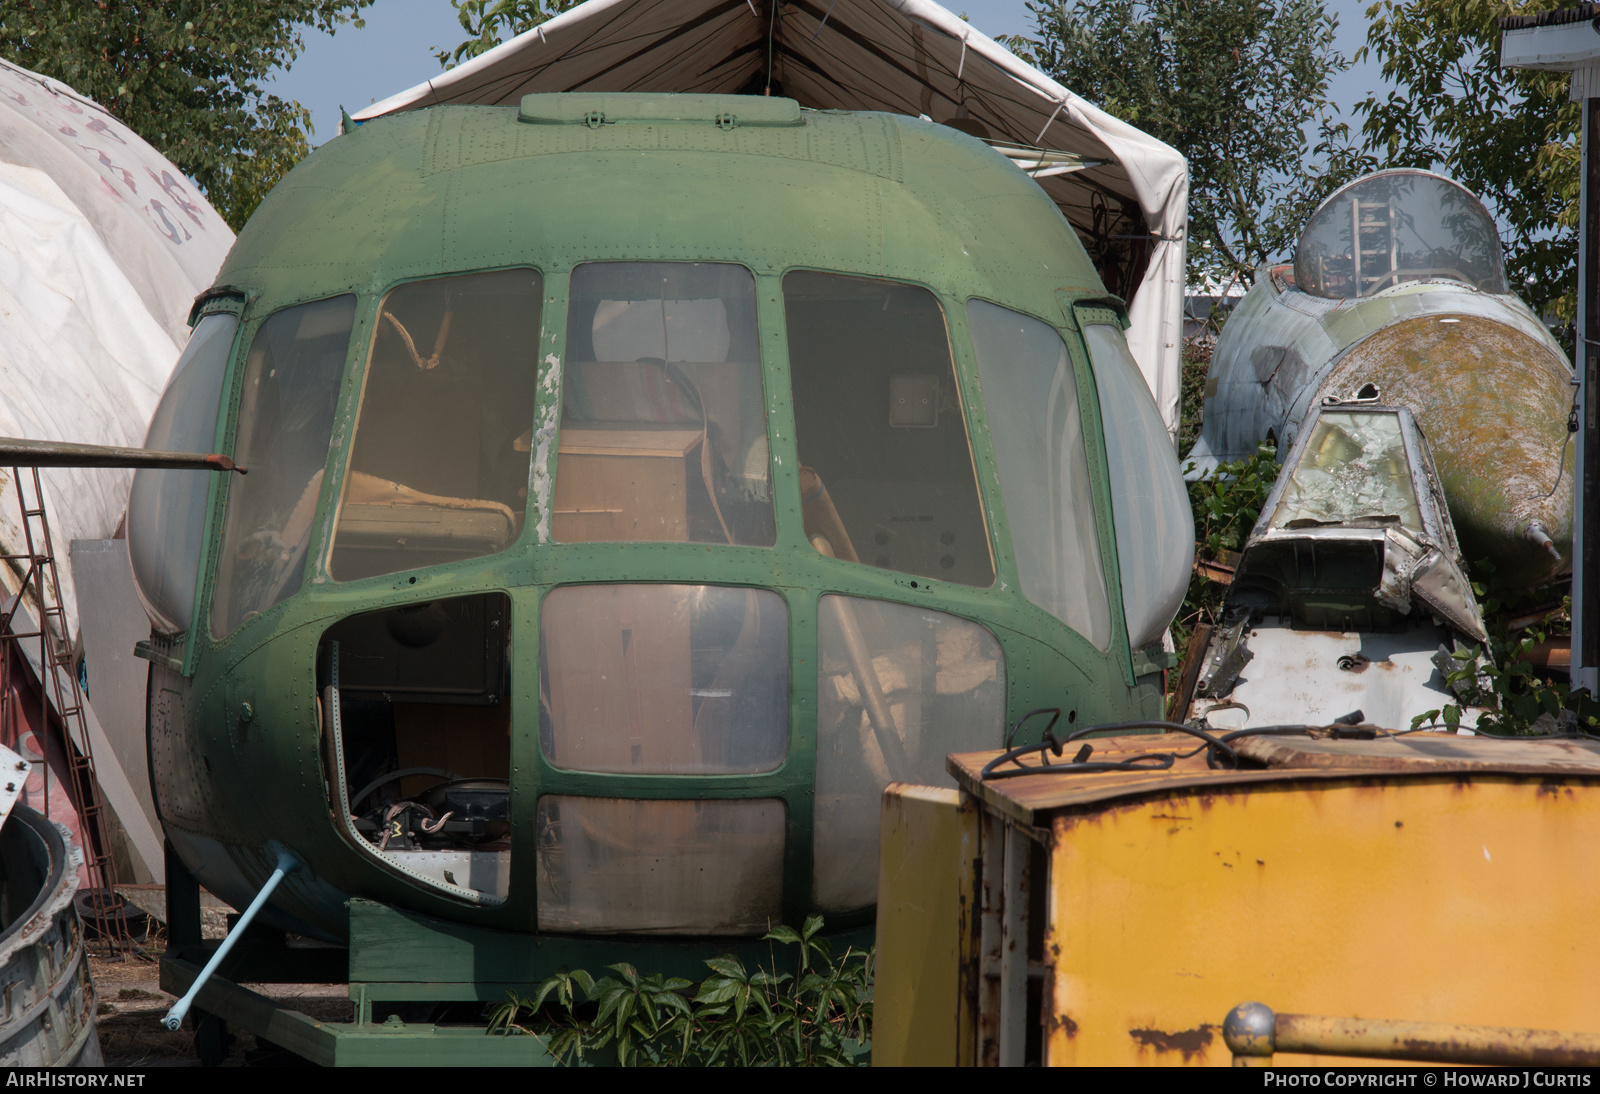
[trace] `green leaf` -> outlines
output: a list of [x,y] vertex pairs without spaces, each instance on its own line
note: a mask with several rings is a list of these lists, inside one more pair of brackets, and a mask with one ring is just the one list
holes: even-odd
[[562,971],[541,984],[547,1000],[560,991],[559,985],[589,984],[586,994],[596,1004],[594,1020],[579,1019],[570,1008],[531,1008],[532,999],[511,995],[491,1011],[491,1033],[537,1035],[557,1063],[582,1063],[587,1055],[614,1045],[618,1061],[626,1066],[743,1065],[784,1066],[806,1065],[861,1066],[865,1055],[849,1049],[850,1038],[865,1044],[871,1021],[871,954],[848,948],[837,961],[819,923],[807,922],[794,936],[815,964],[800,976],[759,967],[749,973],[731,956],[714,959],[727,976],[716,970],[698,985],[658,973],[642,975],[630,964],[611,966],[617,976],[595,981],[578,972]]
[[727,978],[717,978],[704,981],[694,999],[695,1004],[722,1004],[731,1001],[741,988],[741,982]]
[[640,998],[638,995],[626,991],[617,993],[615,1007],[615,1020],[617,1029],[620,1037],[627,1029],[629,1021],[633,1016]]
[[545,979],[538,987],[532,999],[523,1001],[523,1005],[530,1011],[536,1011],[542,1006],[546,998],[553,992],[557,993],[559,1001],[569,1006],[571,1002],[569,982],[564,970]]
[[656,997],[656,1002],[673,1011],[687,1016],[692,1015],[693,1011],[690,1002],[677,992],[664,992]]
[[705,960],[705,964],[720,976],[743,982],[747,977],[743,965],[732,957],[724,956]]

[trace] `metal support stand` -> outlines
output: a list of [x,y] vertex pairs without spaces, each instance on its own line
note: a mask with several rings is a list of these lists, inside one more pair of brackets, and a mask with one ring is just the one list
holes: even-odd
[[1587,688],[1592,696],[1600,698],[1600,526],[1600,404],[1600,291],[1600,147],[1600,97],[1583,99],[1582,177],[1577,354],[1579,428],[1576,439],[1572,620],[1571,682],[1574,689]]
[[981,816],[979,884],[979,947],[978,1010],[976,1059],[979,1066],[998,1066],[1000,1061],[1000,1015],[1002,996],[1003,934],[1003,868],[1005,845],[1005,822],[1000,818],[985,810]]
[[175,1031],[181,1027],[184,1018],[199,993],[266,903],[285,876],[301,866],[298,858],[286,849],[279,854],[275,870],[186,993],[169,1011],[162,1023],[169,1030]]
[[999,1064],[1003,1067],[1020,1067],[1026,1064],[1029,901],[1031,840],[1015,825],[1008,822],[1005,826],[1005,848],[999,1031]]
[[[209,942],[169,949],[161,964],[161,987],[170,994],[194,998],[191,1015],[217,1019],[229,1030],[251,1034],[311,1062],[326,1066],[548,1066],[555,1063],[537,1036],[487,1036],[482,1021],[459,1025],[399,1019],[396,1003],[414,1015],[418,1004],[499,1003],[513,991],[527,996],[557,968],[601,969],[614,960],[659,969],[668,976],[700,976],[706,959],[730,952],[748,968],[771,960],[770,945],[756,940],[670,943],[598,938],[580,941],[469,927],[358,898],[350,900],[350,949],[290,949],[272,929],[258,924],[205,982],[199,980],[217,944]],[[354,1021],[332,1022],[312,1017],[242,986],[242,983],[346,983],[354,1008]],[[873,929],[868,927],[829,936],[835,952],[872,945]],[[183,876],[169,870],[169,886]]]
[[979,1066],[1025,1066],[1028,1038],[1029,918],[1031,875],[1031,841],[1028,833],[1010,821],[984,810],[981,821],[979,989],[976,1056]]
[[167,939],[169,953],[202,945],[201,891],[198,881],[188,870],[169,841],[164,846],[164,860]]

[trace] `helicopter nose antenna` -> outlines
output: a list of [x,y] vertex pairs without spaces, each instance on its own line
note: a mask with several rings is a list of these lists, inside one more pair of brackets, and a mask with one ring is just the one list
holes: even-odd
[[301,867],[301,859],[284,847],[280,852],[275,870],[183,997],[172,1007],[162,1021],[163,1026],[171,1032],[179,1029],[193,1002],[237,941],[243,934],[285,876]]

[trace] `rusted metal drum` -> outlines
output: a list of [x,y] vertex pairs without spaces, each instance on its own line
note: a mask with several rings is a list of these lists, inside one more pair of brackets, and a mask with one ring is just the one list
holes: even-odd
[[80,854],[63,827],[22,804],[16,804],[0,829],[0,1067],[35,1066],[101,1066],[103,1062],[95,1020],[95,999],[81,929],[72,897],[78,888],[77,869]]

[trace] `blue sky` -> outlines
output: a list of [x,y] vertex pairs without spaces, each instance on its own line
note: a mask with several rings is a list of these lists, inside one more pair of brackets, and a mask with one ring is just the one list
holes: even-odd
[[[435,48],[452,48],[465,37],[449,0],[378,0],[365,12],[366,26],[360,30],[348,25],[333,35],[307,34],[305,50],[289,69],[279,71],[271,88],[278,95],[300,101],[312,111],[315,145],[336,135],[340,105],[353,111],[440,73],[441,67],[432,54]],[[972,23],[990,36],[1029,32],[1032,22],[1023,0],[956,0],[946,5],[958,13],[965,12]],[[1339,17],[1338,47],[1349,57],[1364,42],[1366,22],[1364,12],[1370,0],[1326,0],[1328,9]],[[1346,112],[1381,82],[1375,64],[1344,73],[1333,85],[1331,98]]]

